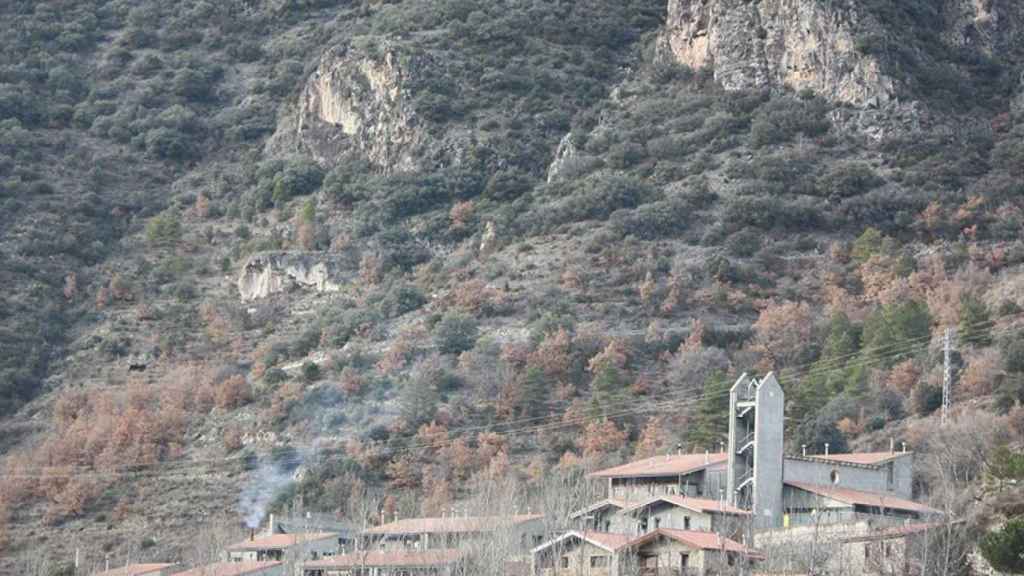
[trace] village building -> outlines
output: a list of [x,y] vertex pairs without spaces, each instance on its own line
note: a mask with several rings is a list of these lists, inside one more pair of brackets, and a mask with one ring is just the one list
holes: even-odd
[[614,501],[634,502],[647,499],[654,496],[667,495],[718,499],[725,489],[727,453],[706,453],[702,454],[672,454],[652,457],[591,473],[588,478],[607,481],[607,499]]
[[325,516],[312,517],[309,513],[302,518],[282,518],[270,514],[265,530],[260,533],[252,532],[249,538],[230,545],[226,550],[226,560],[234,562],[289,561],[315,560],[335,555],[352,546],[353,538],[349,527],[337,519]]
[[632,503],[604,501],[575,513],[571,517],[581,520],[587,530],[634,535],[641,535],[659,528],[683,530],[701,530],[742,537],[742,530],[748,523],[750,513],[730,505],[722,500],[715,500],[677,496],[656,496]]
[[227,550],[227,559],[232,562],[250,562],[318,559],[335,555],[339,552],[339,536],[334,533],[300,533],[298,534],[274,534],[258,536],[232,544]]
[[928,545],[929,533],[942,524],[916,522],[896,525],[884,528],[866,520],[854,523],[817,526],[801,526],[793,528],[768,531],[759,534],[759,542],[768,559],[763,567],[763,574],[778,573],[801,574],[810,572],[844,576],[858,576],[866,574],[922,574],[918,558],[924,558],[923,547]]
[[362,535],[367,541],[364,548],[388,551],[436,550],[459,549],[501,532],[504,540],[512,543],[514,555],[526,553],[544,539],[543,515],[528,514],[508,516],[412,518],[399,520],[366,530]]
[[179,564],[169,563],[135,563],[94,573],[93,576],[168,576],[182,569]]
[[864,520],[891,521],[918,520],[940,515],[940,511],[920,503],[883,493],[863,491],[836,485],[823,485],[801,482],[787,482],[784,486],[784,507],[783,528],[805,525],[847,524]]
[[193,568],[184,572],[180,572],[175,576],[291,576],[286,574],[285,563],[278,561],[270,561],[254,562],[246,561],[244,562],[222,562],[205,565]]
[[571,531],[536,548],[532,570],[534,576],[622,576],[639,573],[654,576],[664,575],[683,576],[702,574],[728,567],[741,569],[751,561],[760,557],[758,553],[733,540],[706,531],[689,531],[660,528],[642,535],[633,537],[625,534]]
[[[923,520],[940,512],[911,500],[913,452],[891,450],[887,452],[783,456],[782,389],[771,375],[755,385],[744,377],[733,387],[728,453],[672,455],[652,457],[592,473],[589,478],[607,481],[607,498],[573,514],[587,530],[635,534],[643,533],[660,527],[711,531],[740,537],[737,524],[745,521],[754,531],[807,524],[848,523],[864,519]],[[716,498],[701,498],[698,494],[714,494]]]
[[[842,567],[879,565],[903,544],[893,542],[907,536],[905,526],[920,526],[940,516],[939,511],[913,500],[913,453],[890,446],[890,451],[833,455],[826,444],[818,455],[804,447],[799,456],[784,455],[784,391],[771,373],[760,381],[743,375],[730,390],[728,441],[726,452],[656,456],[594,472],[588,477],[606,483],[606,498],[571,515],[584,530],[570,532],[534,550],[534,576],[559,576],[570,573],[616,576],[630,556],[642,565],[647,561],[662,569],[700,572],[716,562],[755,561],[763,556],[750,548],[765,546],[787,558],[807,552],[802,546],[808,534],[834,533],[832,562],[853,554],[859,562],[845,559]],[[726,543],[719,558],[699,544]],[[808,565],[795,560],[781,567],[787,570]],[[865,539],[872,533],[894,535],[882,540]],[[685,554],[686,562],[674,561],[674,553]],[[652,541],[667,549],[654,554]],[[872,557],[875,564],[859,561]]]
[[397,551],[373,550],[340,555],[324,560],[305,562],[302,567],[302,576],[449,576],[463,572],[466,556],[463,550],[443,550]]

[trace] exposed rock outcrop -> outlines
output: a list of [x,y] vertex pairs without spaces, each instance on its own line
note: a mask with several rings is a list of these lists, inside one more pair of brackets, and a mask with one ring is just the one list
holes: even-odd
[[860,52],[856,46],[857,15],[855,11],[831,9],[827,3],[810,0],[670,0],[663,44],[675,60],[694,69],[712,68],[717,81],[726,89],[746,89],[777,85],[797,90],[808,89],[833,101],[857,105],[881,105],[891,100],[894,94],[894,82],[882,72],[880,63],[873,57]]
[[319,65],[307,82],[301,96],[297,131],[301,142],[321,161],[328,164],[348,150],[358,151],[373,163],[387,170],[407,170],[416,168],[416,148],[422,145],[425,135],[419,127],[405,90],[408,72],[395,49],[385,42],[372,48],[359,49],[347,45],[332,48],[322,55]]
[[250,257],[243,268],[237,284],[240,295],[243,301],[250,301],[298,288],[320,292],[335,292],[340,290],[357,276],[357,268],[350,258],[338,255],[316,253],[273,252],[256,254]]
[[[695,69],[710,68],[721,86],[731,90],[781,86],[796,90],[809,90],[831,101],[864,107],[881,107],[897,101],[901,90],[902,74],[892,72],[877,48],[879,39],[893,33],[883,15],[871,13],[855,0],[669,0],[667,22],[661,41],[662,52],[680,63]],[[1017,0],[943,0],[938,7],[939,23],[921,22],[921,26],[932,26],[928,31],[950,47],[976,50],[981,54],[994,55],[1019,50],[1024,22],[1024,6]]]
[[1002,54],[1009,50],[1019,49],[1021,31],[1024,27],[1024,8],[1018,0],[944,0],[943,13],[946,21],[945,30],[943,35],[945,42],[953,46],[977,49],[989,55]]
[[572,138],[572,133],[567,133],[560,142],[555,152],[554,158],[547,171],[547,182],[551,183],[557,180],[565,170],[568,164],[572,162],[576,159],[578,153]]
[[401,48],[391,40],[373,37],[329,48],[320,58],[319,64],[304,86],[299,104],[298,116],[293,125],[278,130],[294,130],[298,146],[306,150],[324,165],[332,165],[349,153],[356,153],[386,173],[419,170],[458,161],[465,139],[456,129],[445,126],[440,134],[427,128],[425,118],[416,107],[415,86],[439,71],[430,55]]

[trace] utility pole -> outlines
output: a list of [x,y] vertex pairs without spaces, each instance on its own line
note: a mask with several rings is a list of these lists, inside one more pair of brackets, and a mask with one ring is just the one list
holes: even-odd
[[943,344],[944,358],[943,385],[942,394],[941,424],[945,425],[947,421],[949,409],[951,404],[951,395],[952,373],[951,354],[953,350],[953,343],[954,333],[952,328],[946,327],[944,335],[944,346]]

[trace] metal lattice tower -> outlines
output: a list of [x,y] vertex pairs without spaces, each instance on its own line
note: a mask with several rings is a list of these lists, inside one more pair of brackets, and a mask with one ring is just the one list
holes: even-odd
[[943,346],[944,360],[941,418],[941,423],[945,424],[947,420],[951,402],[952,370],[951,356],[954,349],[953,340],[955,336],[955,332],[952,328],[946,327],[944,335],[944,342]]

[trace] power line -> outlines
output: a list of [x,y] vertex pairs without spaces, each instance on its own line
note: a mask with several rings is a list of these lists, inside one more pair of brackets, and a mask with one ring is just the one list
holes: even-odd
[[[485,425],[477,425],[448,429],[445,438],[434,442],[416,442],[416,435],[412,434],[378,447],[391,457],[443,447],[476,431],[486,431],[507,437],[545,432],[584,424],[599,417],[612,419],[694,405],[711,398],[728,396],[728,393],[692,395],[683,390],[665,395],[657,403],[648,398],[633,399],[607,404],[599,415],[585,414],[566,420],[564,412]],[[112,467],[80,466],[57,466],[36,468],[50,473],[34,474],[0,475],[4,478],[27,479],[68,478],[74,476],[114,477],[132,475],[137,477],[170,476],[175,474],[196,475],[189,468],[207,465],[213,467],[242,463],[252,459],[252,454],[219,458],[173,462],[135,463]],[[819,363],[805,363],[806,370],[780,370],[780,380],[794,380],[878,364],[888,359],[925,350],[930,346],[931,336],[921,336],[890,345],[868,349],[831,359],[824,368],[815,368]],[[315,455],[336,453],[344,455],[345,449],[321,448],[312,443],[296,447],[314,450]],[[275,463],[297,465],[306,459],[301,457],[275,459]],[[863,358],[860,362],[837,364],[843,357],[853,359],[859,356]],[[973,324],[972,330],[993,324],[992,320]],[[992,333],[993,335],[1017,329],[1009,325]],[[145,468],[165,468],[147,473]],[[402,444],[407,439],[415,442]],[[519,426],[527,423],[535,423],[528,426]],[[883,350],[885,354],[873,354]]]

